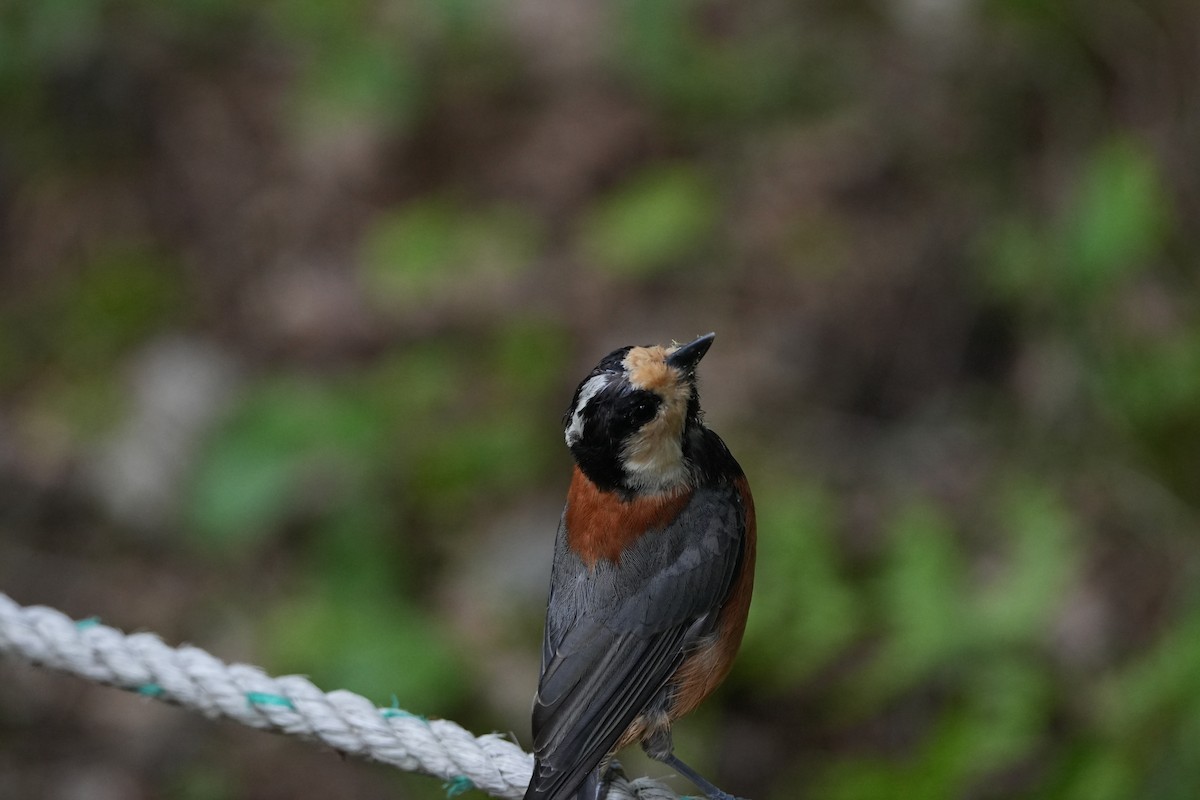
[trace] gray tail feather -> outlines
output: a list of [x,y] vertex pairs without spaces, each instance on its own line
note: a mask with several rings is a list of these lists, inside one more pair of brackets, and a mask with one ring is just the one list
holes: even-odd
[[[550,788],[538,786],[535,790],[536,772],[533,780],[525,795],[523,800],[601,800],[605,786],[602,769],[598,768],[589,772],[577,789],[572,792],[565,787]],[[569,797],[566,792],[570,792]]]
[[600,800],[603,787],[603,783],[601,779],[601,770],[597,769],[589,773],[576,795],[574,800]]

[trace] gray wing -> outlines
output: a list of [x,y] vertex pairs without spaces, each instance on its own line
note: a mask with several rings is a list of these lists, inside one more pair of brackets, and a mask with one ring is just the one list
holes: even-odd
[[565,532],[560,525],[551,584],[551,594],[544,641],[542,673],[533,713],[534,745],[537,765],[525,800],[560,800],[569,796],[613,748],[623,733],[668,681],[684,658],[690,645],[713,629],[716,616],[732,585],[744,542],[745,514],[735,489],[698,489],[684,511],[663,531],[644,536],[623,554],[620,567],[600,560],[591,571],[567,548]]

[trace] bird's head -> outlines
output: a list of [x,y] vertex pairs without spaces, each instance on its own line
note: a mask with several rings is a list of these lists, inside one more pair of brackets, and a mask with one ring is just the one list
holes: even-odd
[[667,492],[689,484],[692,477],[685,450],[688,433],[702,427],[695,368],[716,337],[711,332],[687,344],[668,346],[631,346],[618,349],[604,358],[580,384],[564,417],[566,442],[582,472],[601,489],[628,492]]

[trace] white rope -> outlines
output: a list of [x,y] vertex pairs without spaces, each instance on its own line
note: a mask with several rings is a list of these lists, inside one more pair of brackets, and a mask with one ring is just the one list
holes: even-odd
[[[88,618],[77,622],[54,609],[41,606],[22,607],[0,592],[0,653],[194,710],[213,718],[228,718],[248,726],[313,739],[341,752],[441,778],[452,797],[474,787],[496,797],[521,800],[532,771],[532,757],[503,735],[487,734],[477,737],[452,721],[419,717],[397,709],[377,708],[367,699],[347,691],[323,692],[302,676],[272,677],[256,666],[228,664],[193,646],[173,648],[151,633],[126,634]],[[618,775],[612,782],[606,800],[678,800],[678,795],[662,784],[646,778],[630,781]]]

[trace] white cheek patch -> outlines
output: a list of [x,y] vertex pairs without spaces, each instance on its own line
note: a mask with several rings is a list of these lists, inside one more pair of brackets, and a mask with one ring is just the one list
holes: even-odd
[[584,384],[579,393],[579,397],[573,412],[570,425],[567,427],[565,436],[567,445],[571,446],[581,438],[583,433],[584,422],[583,411],[594,396],[608,385],[611,376],[605,375],[598,375],[591,378]]

